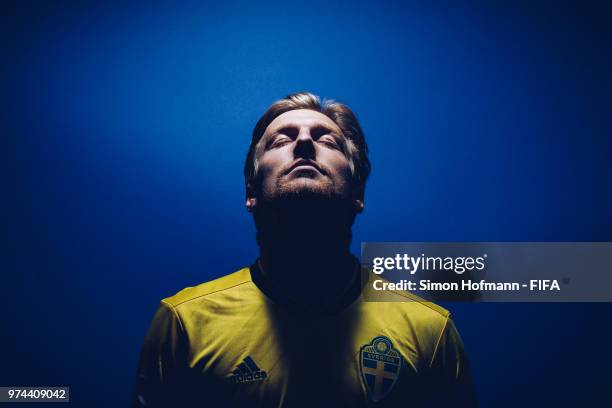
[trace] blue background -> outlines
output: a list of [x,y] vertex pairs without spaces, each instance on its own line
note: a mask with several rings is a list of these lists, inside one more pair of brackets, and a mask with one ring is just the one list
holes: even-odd
[[[252,222],[244,207],[242,167],[253,125],[269,103],[293,91],[306,90],[346,102],[357,112],[369,142],[373,170],[366,194],[366,211],[355,224],[353,249],[358,254],[360,241],[612,241],[611,98],[611,15],[603,2],[468,2],[440,1],[398,4],[390,2],[263,2],[122,4],[54,2],[2,3],[2,127],[7,181],[3,196],[7,256],[2,256],[0,385],[70,385],[74,407],[126,406],[130,399],[140,345],[158,301],[185,287],[224,275],[252,262],[257,254]],[[469,352],[482,407],[601,405],[612,385],[611,304],[509,304],[449,304]]]

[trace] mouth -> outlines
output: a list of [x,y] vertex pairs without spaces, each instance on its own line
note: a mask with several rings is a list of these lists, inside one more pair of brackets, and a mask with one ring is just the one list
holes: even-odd
[[303,159],[295,162],[289,169],[286,174],[288,174],[294,171],[316,171],[322,174],[324,174],[324,173],[317,163],[313,161],[307,160],[303,160]]

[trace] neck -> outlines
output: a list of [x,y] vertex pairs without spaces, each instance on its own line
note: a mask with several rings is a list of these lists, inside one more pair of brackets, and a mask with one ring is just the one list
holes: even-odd
[[[262,206],[256,215],[258,241],[260,248],[260,259],[263,276],[285,297],[296,303],[315,307],[324,307],[337,301],[345,294],[356,278],[357,269],[354,257],[350,253],[351,228],[354,215],[347,211],[346,203],[339,201],[316,202],[305,200],[298,203],[293,202]],[[314,299],[318,305],[312,305]]]

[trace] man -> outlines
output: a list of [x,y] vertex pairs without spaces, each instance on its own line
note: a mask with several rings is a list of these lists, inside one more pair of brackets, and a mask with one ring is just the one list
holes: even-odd
[[474,396],[461,340],[446,310],[408,294],[398,292],[391,296],[404,302],[364,302],[361,295],[367,286],[367,274],[362,274],[358,260],[350,254],[351,229],[356,215],[364,209],[364,191],[370,168],[364,136],[356,117],[347,106],[333,101],[323,101],[309,93],[296,93],[274,103],[256,124],[245,165],[246,207],[253,215],[261,254],[253,265],[216,280],[185,289],[161,302],[143,346],[136,388],[134,407],[232,406],[475,406]]

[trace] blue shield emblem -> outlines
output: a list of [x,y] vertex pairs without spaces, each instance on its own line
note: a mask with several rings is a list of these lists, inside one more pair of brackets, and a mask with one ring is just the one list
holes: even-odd
[[402,362],[402,357],[398,351],[394,349],[391,341],[386,336],[377,336],[370,343],[361,347],[359,360],[361,376],[368,393],[373,401],[377,402],[383,399],[391,390],[398,379]]

